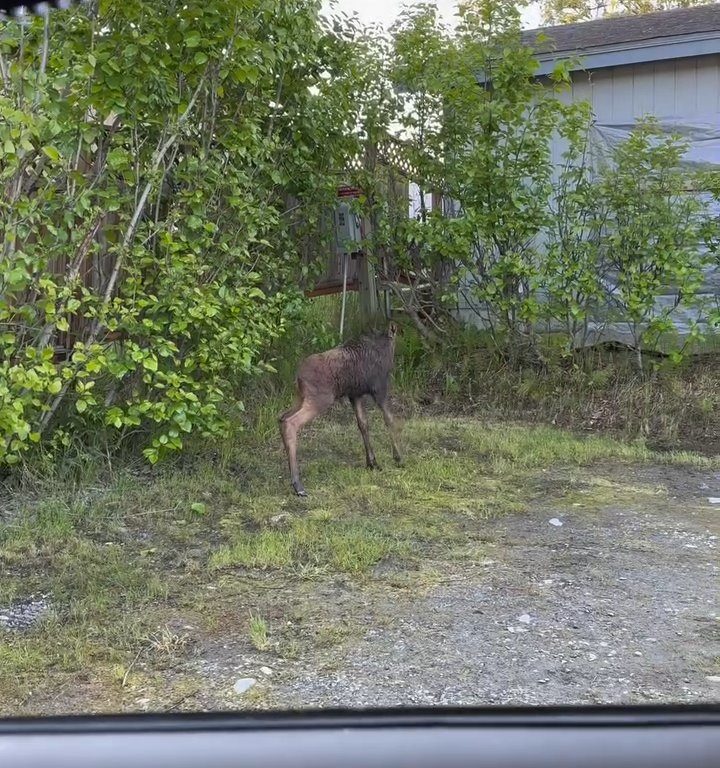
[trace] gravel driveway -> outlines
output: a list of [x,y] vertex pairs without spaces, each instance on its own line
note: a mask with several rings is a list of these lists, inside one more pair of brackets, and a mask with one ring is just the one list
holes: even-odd
[[[610,506],[600,514],[539,506],[524,514],[487,522],[488,556],[473,568],[450,574],[447,581],[421,596],[399,600],[388,595],[372,600],[338,602],[340,612],[355,612],[366,629],[358,640],[339,649],[331,664],[307,657],[288,669],[268,692],[268,705],[308,707],[420,704],[428,705],[609,703],[720,700],[720,619],[717,536],[720,532],[720,508],[710,505],[711,483],[720,487],[720,478],[679,470],[645,468],[643,482],[653,481],[653,470],[671,494],[655,511]],[[329,588],[322,599],[330,601],[340,596]]]

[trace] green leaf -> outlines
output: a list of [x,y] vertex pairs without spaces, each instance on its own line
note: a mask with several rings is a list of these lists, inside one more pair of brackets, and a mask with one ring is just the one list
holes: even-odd
[[21,268],[14,268],[4,275],[4,279],[10,288],[16,288],[22,285],[26,282],[28,277],[26,272]]
[[58,150],[54,146],[46,145],[41,148],[43,152],[51,161],[56,162],[60,160],[61,156]]
[[88,405],[86,401],[84,400],[77,400],[75,404],[76,410],[80,413],[84,413],[87,409]]
[[116,148],[108,152],[107,161],[109,167],[114,170],[120,170],[128,166],[130,162],[129,154],[123,149]]

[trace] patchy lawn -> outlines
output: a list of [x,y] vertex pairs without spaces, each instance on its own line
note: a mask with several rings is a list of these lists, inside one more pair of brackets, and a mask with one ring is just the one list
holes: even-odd
[[[217,445],[212,455],[192,456],[165,470],[121,469],[107,481],[83,483],[70,493],[41,482],[31,496],[7,495],[0,537],[0,613],[31,596],[45,595],[49,608],[26,627],[0,629],[0,712],[5,714],[418,702],[560,701],[588,688],[588,673],[630,680],[647,655],[641,648],[616,675],[598,662],[618,616],[645,637],[663,636],[664,652],[653,661],[656,677],[640,686],[640,698],[713,697],[718,657],[717,555],[718,516],[706,497],[720,494],[716,461],[690,454],[654,454],[643,446],[545,428],[445,418],[411,420],[403,428],[406,467],[392,466],[387,436],[376,411],[371,412],[371,435],[384,472],[365,471],[361,441],[347,408],[303,432],[299,452],[308,499],[292,496],[278,439],[270,428]],[[698,641],[675,599],[686,588],[707,621]],[[682,694],[672,662],[674,637],[676,654],[685,648],[697,673]],[[609,686],[599,700],[633,699],[632,685]],[[256,681],[243,695],[232,690],[238,677]],[[604,626],[597,601],[616,606]],[[573,643],[588,667],[569,660]],[[532,638],[522,647],[507,645],[507,639]]]

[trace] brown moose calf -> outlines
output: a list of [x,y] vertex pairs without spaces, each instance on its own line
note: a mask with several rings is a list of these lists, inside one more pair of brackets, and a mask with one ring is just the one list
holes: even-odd
[[297,396],[296,404],[279,417],[281,435],[287,456],[292,487],[298,496],[307,496],[300,478],[297,457],[297,440],[300,429],[326,410],[337,400],[346,396],[352,403],[365,448],[367,468],[379,469],[369,438],[367,417],[362,399],[366,395],[370,395],[381,410],[386,425],[390,433],[394,460],[399,466],[402,462],[397,442],[397,429],[387,404],[390,374],[393,368],[397,325],[391,322],[385,332],[372,334],[342,344],[325,352],[311,355],[301,361],[296,378]]

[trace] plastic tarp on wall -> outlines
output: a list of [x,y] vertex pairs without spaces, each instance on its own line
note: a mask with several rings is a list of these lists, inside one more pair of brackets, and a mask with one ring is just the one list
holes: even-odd
[[[720,170],[720,112],[692,121],[673,119],[658,120],[658,124],[666,135],[679,134],[688,144],[688,149],[683,157],[683,163],[689,170],[714,169]],[[658,315],[668,313],[677,334],[676,338],[663,341],[658,345],[660,350],[668,351],[686,338],[692,326],[699,323],[702,328],[706,308],[717,307],[720,300],[720,269],[713,267],[706,270],[704,284],[701,289],[698,306],[691,309],[683,306],[675,306],[677,299],[677,287],[670,285],[658,295],[655,304]],[[591,346],[601,343],[614,342],[633,347],[636,342],[636,335],[628,322],[610,318],[618,315],[617,309],[608,302],[605,313],[601,307],[586,333],[579,334],[574,341],[576,347]],[[591,156],[596,164],[610,157],[618,144],[628,139],[634,127],[634,123],[615,123],[599,122],[594,124],[591,136]],[[489,308],[477,304],[472,297],[472,280],[460,287],[458,312],[461,318],[480,327],[487,325],[483,318]],[[710,210],[720,217],[720,206],[709,199]],[[539,332],[557,330],[544,324]],[[613,293],[614,282],[606,286],[609,293]],[[542,237],[535,244],[542,250]]]
[[[714,169],[720,170],[720,112],[690,121],[672,118],[657,121],[666,135],[678,134],[688,143],[688,149],[683,157],[683,163],[689,170]],[[681,343],[687,337],[692,325],[698,323],[703,326],[704,308],[716,307],[720,293],[720,270],[714,266],[706,270],[698,307],[692,308],[681,306],[673,308],[677,300],[677,288],[671,285],[658,297],[655,304],[658,314],[672,310],[669,315]],[[598,162],[609,156],[618,145],[628,139],[634,127],[632,123],[596,123],[591,131],[592,152]],[[590,327],[590,331],[584,338],[576,340],[577,346],[589,346],[603,342],[612,341],[633,346],[636,338],[627,322],[607,322],[600,316]],[[715,215],[720,216],[720,206],[708,199],[709,204]]]
[[[720,167],[720,112],[705,117],[702,121],[697,120],[690,122],[678,119],[664,119],[657,122],[666,135],[676,134],[682,137],[689,144],[688,151],[684,154],[683,162],[687,167],[702,168]],[[630,123],[611,124],[607,123],[595,123],[592,130],[592,139],[595,149],[605,154],[614,150],[618,144],[628,139],[634,125]]]

